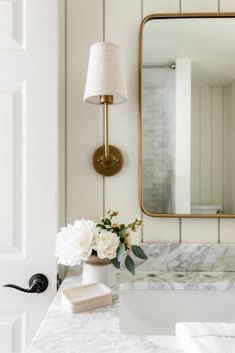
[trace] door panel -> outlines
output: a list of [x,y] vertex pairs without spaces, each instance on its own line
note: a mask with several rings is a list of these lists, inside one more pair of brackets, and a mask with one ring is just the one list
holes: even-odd
[[25,170],[25,150],[24,146],[25,134],[25,113],[23,110],[24,101],[26,98],[26,85],[22,84],[21,86],[9,88],[0,87],[0,139],[2,148],[0,148],[0,160],[3,167],[0,176],[0,193],[2,202],[0,202],[0,224],[2,229],[5,229],[0,238],[0,248],[1,256],[6,256],[6,254],[13,256],[23,256],[23,231],[24,225],[23,223],[25,206],[23,203],[23,197],[25,190],[23,182]]
[[23,336],[24,332],[24,325],[25,321],[24,314],[19,312],[2,312],[0,318],[0,336],[1,348],[3,345],[4,349],[4,353],[22,353],[24,350]]
[[[7,353],[24,353],[39,325],[56,291],[56,262],[54,256],[55,235],[57,231],[58,175],[58,44],[58,0],[24,0],[6,1],[0,0],[0,161],[1,170],[0,175],[0,352]],[[42,294],[31,294],[23,293],[11,288],[3,288],[3,284],[12,283],[27,288],[30,277],[36,273],[44,273],[49,279],[48,289]]]
[[25,43],[25,20],[26,0],[0,0],[0,50],[14,50],[18,49],[20,50],[24,49]]

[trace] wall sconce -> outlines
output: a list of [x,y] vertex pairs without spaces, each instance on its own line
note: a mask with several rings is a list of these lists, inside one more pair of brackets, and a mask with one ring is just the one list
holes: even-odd
[[93,166],[98,173],[107,176],[111,176],[119,172],[123,165],[123,160],[122,155],[119,149],[113,145],[109,145],[109,128],[108,109],[110,104],[120,104],[127,101],[127,91],[121,65],[121,60],[120,49],[116,44],[108,42],[100,42],[91,45],[90,52],[87,77],[84,97],[84,101],[94,104],[99,104],[103,105],[105,121],[104,119],[105,129],[105,145],[98,148],[95,152],[93,158]]

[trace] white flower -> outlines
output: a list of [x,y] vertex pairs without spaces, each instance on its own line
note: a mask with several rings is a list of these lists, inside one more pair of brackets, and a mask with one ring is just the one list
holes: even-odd
[[97,236],[94,241],[93,248],[93,249],[97,251],[97,255],[100,259],[109,258],[107,259],[112,259],[116,257],[117,253],[117,249],[119,245],[119,238],[116,233],[114,233],[104,230],[102,230]]
[[124,242],[127,247],[130,248],[131,248],[132,245],[138,245],[140,244],[140,240],[139,235],[135,232],[128,230],[127,233],[128,234],[125,238]]
[[96,227],[96,223],[88,220],[81,219],[74,222],[73,226],[69,224],[67,227],[63,227],[57,235],[56,244],[56,250],[55,255],[58,259],[58,263],[66,265],[73,266],[77,264],[80,264],[81,260],[87,260],[91,254],[92,250],[92,243],[98,232]]
[[111,209],[107,212],[110,217],[114,217],[118,216],[119,212]]

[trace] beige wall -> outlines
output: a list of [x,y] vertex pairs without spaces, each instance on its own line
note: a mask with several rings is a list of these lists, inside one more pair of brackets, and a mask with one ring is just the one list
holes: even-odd
[[234,159],[234,143],[233,132],[235,119],[234,102],[235,83],[224,86],[193,86],[192,93],[192,152],[191,156],[192,174],[192,204],[201,205],[205,204],[212,205],[221,205],[226,213],[235,213],[234,196],[234,172],[232,166],[232,162]]
[[[144,242],[235,242],[235,220],[201,219],[184,219],[152,218],[142,214],[138,204],[138,33],[141,19],[147,14],[161,12],[202,12],[235,11],[235,0],[105,0],[67,0],[67,148],[67,192],[67,221],[71,221],[78,217],[97,219],[102,215],[104,209],[114,208],[119,210],[121,219],[126,222],[137,216],[143,218],[144,223],[143,238]],[[111,143],[120,147],[124,155],[125,161],[124,169],[116,176],[109,178],[103,178],[92,169],[91,160],[93,152],[103,142],[102,117],[102,107],[87,104],[82,102],[90,44],[101,40],[113,41],[120,45],[123,55],[129,98],[126,104],[110,107],[110,139]]]
[[[205,204],[212,205],[221,205],[226,212],[231,212],[231,207],[226,209],[225,205],[226,203],[224,189],[224,183],[226,187],[228,182],[224,182],[224,174],[228,174],[228,170],[224,173],[225,168],[224,164],[230,165],[224,158],[224,141],[228,140],[224,130],[225,119],[223,111],[225,106],[224,101],[224,90],[223,86],[193,86],[192,93],[192,154],[191,158],[192,170],[192,204],[197,205],[201,205]],[[226,120],[230,120],[232,116],[228,115]],[[231,186],[229,189],[231,195]]]

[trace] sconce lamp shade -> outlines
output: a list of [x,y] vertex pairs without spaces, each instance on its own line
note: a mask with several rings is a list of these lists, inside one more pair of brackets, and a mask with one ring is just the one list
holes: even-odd
[[90,52],[88,68],[86,84],[84,97],[84,101],[94,104],[100,104],[100,96],[105,95],[109,95],[113,96],[113,104],[118,104],[126,102],[128,97],[127,94],[127,90],[122,70],[121,61],[121,57],[120,48],[116,44],[108,42],[99,42],[92,45],[90,49]]

